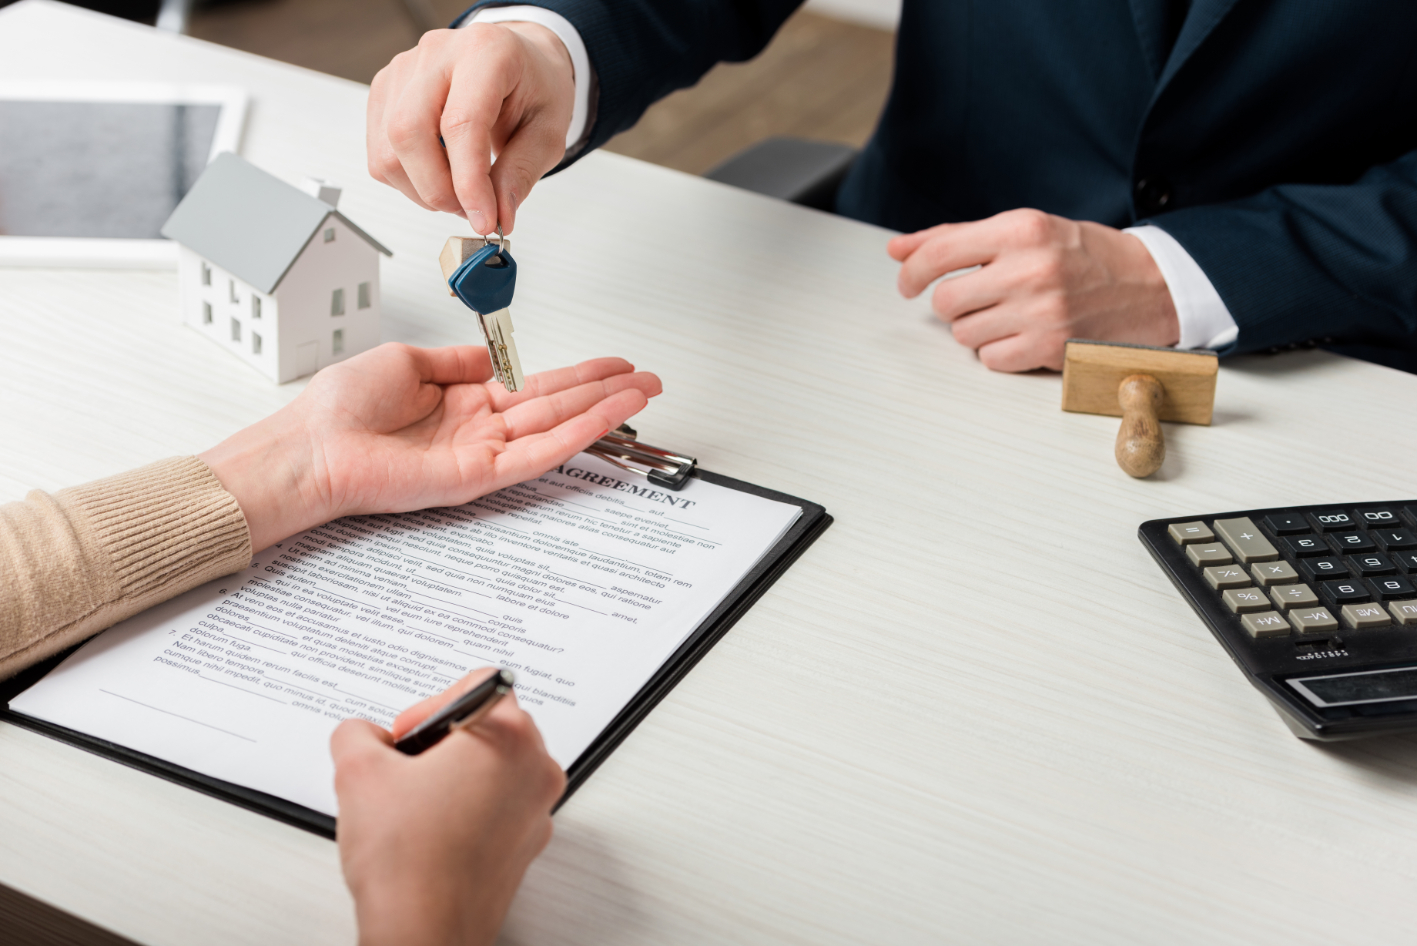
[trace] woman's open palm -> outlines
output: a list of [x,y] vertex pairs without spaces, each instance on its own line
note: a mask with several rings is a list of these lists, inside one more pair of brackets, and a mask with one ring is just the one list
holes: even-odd
[[343,514],[400,511],[461,503],[536,476],[574,456],[605,433],[642,409],[661,389],[659,379],[618,358],[604,358],[529,376],[523,390],[512,395],[494,381],[486,349],[468,346],[425,350],[391,343],[321,372],[293,405],[309,427],[317,482],[323,482],[332,506]]
[[564,462],[643,408],[662,389],[658,378],[614,357],[528,376],[524,390],[512,395],[494,381],[486,349],[468,346],[426,349],[390,343],[321,370],[293,403],[201,455],[237,498],[250,526],[254,551],[298,532],[344,515],[402,511],[459,504],[538,475]]

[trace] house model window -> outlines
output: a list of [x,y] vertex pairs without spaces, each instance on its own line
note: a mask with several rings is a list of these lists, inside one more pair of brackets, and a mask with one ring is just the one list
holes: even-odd
[[278,384],[293,380],[380,344],[380,263],[390,252],[339,211],[340,188],[328,181],[309,181],[298,187],[278,179],[228,151],[210,162],[160,231],[179,245],[180,300],[183,322]]

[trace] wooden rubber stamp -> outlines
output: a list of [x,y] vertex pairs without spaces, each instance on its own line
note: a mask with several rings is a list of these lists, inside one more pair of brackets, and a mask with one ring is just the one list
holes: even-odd
[[1132,477],[1146,477],[1159,469],[1165,459],[1165,445],[1159,422],[1166,421],[1207,425],[1211,424],[1219,357],[1212,351],[1189,351],[1072,339],[1066,343],[1063,379],[1062,410],[1123,417],[1114,452],[1119,466]]

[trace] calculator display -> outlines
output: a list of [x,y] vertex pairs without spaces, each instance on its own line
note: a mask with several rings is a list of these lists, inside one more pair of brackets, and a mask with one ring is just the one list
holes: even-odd
[[1287,682],[1316,705],[1323,707],[1417,699],[1417,666],[1374,672],[1339,674],[1292,679]]

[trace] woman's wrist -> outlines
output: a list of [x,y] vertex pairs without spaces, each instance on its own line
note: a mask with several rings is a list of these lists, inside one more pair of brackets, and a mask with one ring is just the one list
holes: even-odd
[[245,517],[250,533],[253,552],[262,550],[289,536],[337,517],[329,499],[317,485],[310,438],[285,410],[245,428],[214,447],[198,455],[209,467],[225,489],[235,497]]

